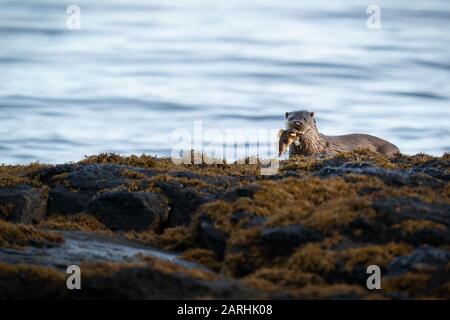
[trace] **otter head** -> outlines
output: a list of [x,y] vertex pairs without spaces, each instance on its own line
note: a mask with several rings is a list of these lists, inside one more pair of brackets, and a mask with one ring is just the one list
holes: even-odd
[[302,134],[312,129],[316,130],[316,122],[314,116],[314,112],[304,110],[300,110],[302,111],[286,112],[285,116],[286,120],[286,128],[291,129],[298,131],[301,135]]

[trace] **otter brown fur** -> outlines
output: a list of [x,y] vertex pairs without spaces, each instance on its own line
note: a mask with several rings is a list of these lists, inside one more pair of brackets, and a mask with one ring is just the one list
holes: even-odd
[[367,134],[351,134],[336,136],[329,136],[319,133],[314,116],[314,112],[302,110],[300,111],[286,112],[285,116],[286,120],[286,130],[291,136],[293,132],[296,137],[289,146],[289,156],[299,155],[312,156],[321,156],[334,155],[342,152],[351,151],[360,148],[364,148],[391,157],[400,152],[397,146],[383,139]]

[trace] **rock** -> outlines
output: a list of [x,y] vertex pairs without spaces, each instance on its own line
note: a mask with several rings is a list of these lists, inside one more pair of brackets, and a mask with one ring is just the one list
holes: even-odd
[[85,190],[99,190],[112,188],[123,184],[126,182],[126,178],[121,174],[122,166],[113,164],[91,164],[80,167],[79,169],[72,172],[68,175],[67,179],[71,186],[76,189]]
[[429,268],[444,268],[450,261],[450,251],[448,250],[433,247],[431,246],[425,245],[419,247],[413,251],[410,255],[406,256],[401,256],[396,258],[389,264],[387,268],[389,275],[400,275],[412,271],[425,271]]
[[106,226],[113,230],[135,231],[152,230],[159,230],[166,219],[168,214],[167,200],[162,196],[158,194],[149,192],[137,192],[113,191],[100,194],[94,197],[87,206],[86,212],[96,216]]
[[420,230],[415,232],[411,234],[399,235],[397,234],[391,238],[399,242],[405,242],[417,246],[424,244],[432,245],[433,246],[450,245],[450,233],[448,230],[432,229],[426,229]]
[[207,273],[197,269],[197,274],[206,274],[205,279],[200,276],[190,275],[188,270],[180,267],[180,271],[172,271],[146,265],[129,266],[125,265],[121,268],[113,267],[107,264],[93,265],[88,264],[83,267],[89,271],[82,278],[82,290],[67,290],[65,271],[49,267],[26,265],[9,265],[0,271],[0,299],[94,299],[203,299],[207,297],[213,299],[224,299],[247,300],[267,297],[257,291],[245,287],[237,281],[210,274],[212,279],[208,279]]
[[[169,201],[170,212],[165,227],[174,227],[183,225],[187,225],[192,221],[192,216],[200,205],[205,203],[217,199],[216,193],[225,188],[226,186],[235,182],[235,177],[217,176],[212,176],[202,175],[194,172],[186,171],[174,171],[167,174],[173,177],[182,179],[178,180],[156,181],[155,186],[161,190]],[[202,180],[204,185],[189,184],[190,180],[195,181]]]
[[267,218],[259,216],[256,216],[255,213],[244,211],[237,211],[231,216],[230,221],[233,225],[237,225],[238,223],[242,223],[241,227],[245,228],[249,228],[257,226],[261,226],[266,222]]
[[284,172],[284,176],[287,177],[300,177],[301,175],[297,172],[293,170],[288,170]]
[[90,191],[73,191],[68,189],[61,184],[57,184],[56,186],[52,188],[49,194],[48,203],[48,215],[57,214],[67,215],[85,212],[87,203],[92,199],[96,192]]
[[[207,184],[217,187],[223,188],[228,185],[234,185],[238,181],[237,177],[232,176],[218,175],[213,175],[213,176],[190,171],[174,171],[167,174],[171,176],[178,178],[185,178],[188,180],[201,180]],[[210,191],[209,189],[204,191]]]
[[385,184],[393,186],[402,186],[406,185],[413,186],[426,186],[434,188],[444,187],[445,182],[423,173],[417,173],[409,171],[393,170],[377,167],[370,164],[360,163],[346,163],[341,166],[336,167],[332,166],[326,166],[313,174],[315,176],[323,177],[338,176],[343,176],[349,174],[358,174],[379,177]]
[[[221,280],[213,283],[209,275],[197,279],[199,271],[208,271],[215,277],[222,275],[203,269],[209,265],[227,275],[227,280],[245,278],[239,281],[270,295],[277,286],[277,297],[298,299],[385,298],[401,299],[448,298],[448,269],[450,265],[450,203],[446,199],[450,177],[450,154],[436,157],[424,155],[409,156],[401,155],[389,160],[368,150],[331,157],[296,157],[280,161],[280,172],[271,176],[261,176],[257,165],[171,165],[170,160],[150,157],[104,155],[74,164],[60,165],[0,166],[0,214],[7,220],[31,222],[38,221],[45,214],[46,192],[48,186],[47,213],[69,215],[82,212],[98,217],[98,221],[117,232],[107,232],[109,239],[103,246],[99,244],[104,229],[96,229],[97,221],[83,215],[50,219],[38,226],[53,228],[66,235],[66,242],[56,247],[37,248],[33,242],[22,242],[27,248],[22,252],[12,251],[11,244],[19,243],[24,236],[15,231],[27,227],[34,232],[24,238],[39,239],[39,229],[26,226],[4,228],[11,236],[3,238],[0,260],[4,262],[0,274],[0,296],[16,298],[19,291],[22,295],[85,298],[188,298],[233,297],[236,288],[232,286],[223,293],[213,294],[224,285]],[[157,257],[166,250],[182,251],[182,257],[194,265],[194,272],[180,273],[180,265],[174,268],[135,256],[138,244],[127,244],[119,238],[128,230],[139,231],[128,235],[145,245],[158,246]],[[77,257],[93,266],[110,260],[93,277],[92,268],[82,281],[84,290],[70,292],[65,289],[65,262]],[[382,269],[383,290],[368,292],[365,286],[367,264],[379,264]],[[65,229],[82,230],[94,230],[84,233],[85,241],[81,247],[67,236]],[[50,265],[64,273],[55,277],[59,284],[53,286],[47,269],[34,269]],[[308,224],[299,223],[286,226],[287,221],[299,221],[299,212]],[[10,186],[21,183],[29,186]],[[47,185],[41,189],[33,187]]]
[[434,159],[418,165],[410,169],[409,168],[409,172],[414,173],[423,173],[438,179],[448,182],[450,179],[449,162],[438,159]]
[[[346,227],[342,231],[348,236],[356,241],[380,243],[384,243],[392,241],[399,242],[405,242],[417,246],[422,244],[437,245],[445,245],[450,243],[450,234],[448,231],[450,220],[450,205],[443,203],[426,203],[416,198],[406,197],[395,197],[391,198],[386,198],[376,199],[372,205],[377,212],[376,216],[371,218],[367,217],[362,217],[355,219]],[[422,221],[424,222],[431,221],[446,225],[445,229],[439,228],[425,228],[407,232],[402,232],[401,228],[394,228],[395,223],[399,225],[408,220]],[[361,230],[362,232],[354,235],[354,230]]]
[[323,163],[321,168],[314,172],[314,175],[322,177],[338,176],[342,176],[344,175],[353,173],[358,174],[362,174],[363,171],[368,171],[375,172],[378,170],[386,170],[381,168],[376,167],[369,163],[364,162],[358,163],[346,162],[342,163],[335,160],[331,161],[326,161]]
[[253,198],[254,194],[261,188],[259,186],[251,184],[246,186],[237,187],[228,192],[223,195],[223,200],[230,202],[236,201],[238,198],[245,197]]
[[[348,226],[343,228],[342,232],[346,235],[355,240],[359,242],[367,242],[382,243],[389,242],[392,237],[392,233],[389,233],[389,229],[390,225],[379,219],[372,219],[363,217],[365,218],[358,218],[353,220]],[[354,232],[356,230],[364,230],[359,234],[355,235]]]
[[386,222],[390,224],[397,223],[405,219],[422,220],[429,220],[443,224],[449,227],[450,225],[450,205],[445,203],[427,203],[416,198],[408,197],[393,197],[391,198],[385,198],[377,199],[373,204],[373,208],[378,212],[378,216]]
[[[261,267],[255,259],[253,258],[250,246],[242,245],[231,244],[227,249],[224,263],[225,273],[231,273],[237,278],[241,278],[246,276],[254,272],[260,267]],[[234,257],[239,257],[237,259]]]
[[211,220],[207,216],[203,215],[199,217],[196,235],[198,244],[204,248],[214,251],[221,260],[223,259],[225,252],[226,248],[226,244],[227,238],[225,234],[219,230],[215,228]]
[[1,189],[0,190],[0,218],[8,221],[22,223],[34,223],[38,222],[46,215],[47,201],[45,193],[41,190],[25,185],[20,185],[16,186],[11,186]]
[[180,272],[165,272],[147,267],[136,267],[134,268],[122,269],[110,276],[101,276],[86,278],[86,285],[83,290],[79,290],[79,293],[92,299],[100,298],[103,299],[189,299],[200,299],[205,297],[209,297],[213,299],[248,299],[257,297],[256,292],[243,286],[236,281],[221,278],[213,280],[207,280],[197,279]]
[[97,190],[110,189],[124,184],[132,178],[125,176],[123,171],[129,170],[143,174],[149,177],[154,175],[156,171],[149,169],[145,169],[122,165],[114,164],[89,164],[87,165],[81,166],[75,170],[69,173],[67,179],[69,183],[73,188],[81,190]]
[[185,187],[179,184],[173,182],[159,181],[154,185],[161,189],[164,194],[167,198],[169,202],[170,211],[165,226],[168,227],[174,227],[182,225],[190,224],[192,216],[200,205],[208,201],[208,196],[203,194],[202,194],[193,188]]
[[47,184],[49,184],[52,182],[52,178],[57,175],[71,172],[80,167],[80,165],[78,164],[60,164],[62,165],[57,165],[43,168],[39,170],[34,174],[39,177],[41,181]]
[[307,228],[301,225],[291,225],[289,226],[279,227],[262,230],[259,239],[262,246],[269,256],[286,256],[291,254],[295,248],[303,244],[313,241],[319,241],[323,239],[322,234],[317,231]]

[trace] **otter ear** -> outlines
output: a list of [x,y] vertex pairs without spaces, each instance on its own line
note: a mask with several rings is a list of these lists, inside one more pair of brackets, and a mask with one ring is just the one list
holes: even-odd
[[314,116],[314,112],[310,112],[310,117],[313,118]]
[[285,115],[286,120],[287,119],[290,113],[291,112],[286,112]]

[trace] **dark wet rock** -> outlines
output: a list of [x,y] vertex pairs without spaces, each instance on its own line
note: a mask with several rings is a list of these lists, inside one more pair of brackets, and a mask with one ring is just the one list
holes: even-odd
[[203,175],[190,171],[173,171],[168,174],[174,177],[180,178],[195,179],[199,179],[203,177]]
[[418,165],[410,169],[409,168],[409,172],[414,173],[423,173],[433,177],[447,182],[450,181],[450,173],[449,168],[450,170],[449,162],[441,160],[435,159]]
[[128,166],[113,164],[86,164],[88,165],[81,166],[68,174],[67,179],[71,187],[81,190],[97,190],[110,189],[124,184],[131,179],[124,174],[126,170],[142,174],[149,177],[155,174],[155,170],[138,168]]
[[114,262],[118,263],[125,262],[142,262],[142,256],[157,258],[164,261],[170,261],[189,268],[200,268],[200,266],[190,262],[182,260],[174,253],[166,252],[134,242],[118,235],[113,236],[93,233],[89,232],[69,231],[63,231],[64,242],[57,245],[53,243],[47,245],[40,243],[25,248],[17,249],[8,249],[0,248],[0,261],[11,264],[24,263],[39,265],[51,266],[65,271],[67,265],[84,263]]
[[225,234],[219,230],[215,228],[211,220],[207,216],[203,215],[199,217],[197,228],[196,236],[198,244],[204,248],[214,251],[220,259],[223,259],[225,252],[226,248],[226,244],[227,238]]
[[0,218],[8,221],[22,223],[33,223],[38,222],[46,215],[47,203],[47,198],[44,191],[25,185],[19,185],[17,186],[12,186],[0,189],[0,211],[1,213]]
[[423,173],[411,173],[413,174],[409,174],[406,178],[400,179],[398,180],[400,180],[397,184],[395,183],[391,183],[394,185],[399,185],[397,186],[405,185],[418,186],[422,186],[434,188],[440,188],[445,186],[445,182],[435,178]]
[[261,231],[259,240],[261,245],[269,256],[283,256],[290,255],[294,250],[294,249],[303,244],[314,241],[319,241],[323,239],[322,234],[317,231],[308,228],[301,225],[292,225],[288,226],[265,229]]
[[[241,285],[237,281],[226,279],[194,263],[183,260],[173,253],[168,253],[135,243],[118,236],[114,237],[81,232],[65,232],[64,236],[66,240],[61,246],[43,249],[31,247],[21,251],[15,250],[0,249],[0,261],[10,264],[9,267],[0,271],[0,299],[11,298],[18,298],[17,292],[20,292],[20,297],[30,299],[45,298],[120,299],[173,299],[200,298],[205,297],[226,299],[232,298],[241,299],[258,297],[258,293]],[[191,277],[188,273],[165,271],[143,264],[143,256],[180,266],[184,270],[195,270],[212,276],[212,280]],[[65,272],[68,265],[84,263],[82,272],[88,270],[92,273],[83,277],[81,290],[68,291],[65,282]],[[88,263],[104,263],[107,262],[124,263],[122,269],[116,270],[109,270],[108,265],[95,272]],[[14,268],[16,263],[23,267],[18,273]],[[47,269],[32,269],[34,266],[47,267]],[[134,263],[134,267],[126,266],[127,262]],[[58,277],[57,272],[62,272],[64,276]],[[39,270],[44,270],[42,275]]]
[[87,203],[91,200],[96,193],[92,191],[82,191],[70,190],[61,184],[57,184],[56,186],[51,189],[49,193],[48,204],[48,214],[58,214],[67,215],[74,214],[86,211],[86,207]]
[[445,203],[428,203],[416,198],[410,197],[393,197],[391,198],[385,198],[377,199],[373,204],[374,209],[378,212],[379,218],[390,224],[396,223],[406,219],[419,220],[429,220],[443,224],[450,227],[450,205]]
[[45,269],[46,277],[35,271],[28,271],[26,275],[8,270],[0,273],[0,299],[17,299],[20,291],[20,299],[134,299],[200,299],[204,298],[221,299],[248,299],[263,298],[264,296],[254,290],[248,289],[236,281],[221,278],[210,280],[201,279],[177,272],[166,272],[142,265],[143,266],[127,267],[111,272],[106,265],[104,273],[97,271],[82,278],[82,290],[68,290],[65,281],[65,273],[59,272],[51,268]]
[[397,257],[389,264],[387,269],[390,275],[398,275],[403,274],[407,272],[414,271],[428,271],[431,269],[440,268],[444,268],[450,261],[450,250],[442,249],[426,245],[419,247],[413,251],[410,255]]
[[374,168],[379,168],[372,163],[363,161],[359,162],[349,162],[344,159],[336,158],[331,159],[325,159],[324,161],[316,163],[313,171],[318,175],[325,175],[323,176],[332,175],[339,175],[346,174],[342,172],[348,171],[349,172],[353,170],[360,170]]
[[398,234],[398,232],[392,236],[392,239],[399,242],[405,242],[416,246],[424,244],[432,245],[433,246],[450,245],[450,233],[448,229],[443,230],[439,229],[426,229],[420,230],[415,232],[411,234]]
[[377,173],[379,174],[388,172],[388,170],[382,168],[376,167],[372,165],[363,163],[344,163],[343,165],[337,166],[328,165],[324,166],[318,171],[314,172],[315,176],[323,177],[338,176],[342,176],[348,174],[362,174],[370,172],[372,175]]
[[128,231],[133,230],[137,231],[150,230],[159,230],[166,219],[168,213],[167,200],[162,196],[158,194],[149,192],[137,192],[113,191],[100,194],[94,197],[87,206],[86,212],[96,216],[105,225],[112,230],[123,230]]
[[[345,228],[343,228],[342,232],[354,240],[359,242],[386,243],[390,241],[400,242],[404,242],[415,246],[423,244],[436,245],[445,245],[450,244],[450,234],[447,229],[443,230],[438,228],[432,229],[426,228],[422,230],[418,230],[412,233],[405,233],[397,228],[391,228],[397,222],[404,221],[400,218],[396,217],[389,220],[383,217],[371,219],[367,218],[359,218],[354,220]],[[354,230],[361,230],[364,231],[357,235],[354,234]]]
[[234,213],[233,213],[230,219],[230,221],[233,225],[237,225],[239,222],[243,228],[248,228],[260,226],[264,225],[268,218],[264,217],[258,216],[254,213],[245,211],[238,211]]
[[293,170],[288,170],[284,172],[284,176],[287,177],[299,177],[300,175],[299,173]]
[[264,179],[272,180],[275,181],[280,180],[285,178],[287,177],[283,174],[274,174],[272,175],[264,176]]
[[201,193],[193,188],[187,187],[175,182],[158,181],[155,186],[162,190],[162,191],[167,198],[169,202],[170,211],[165,226],[168,227],[173,227],[190,224],[192,216],[200,205],[210,200],[211,196],[203,193]]
[[385,184],[393,186],[402,186],[406,185],[415,186],[426,186],[434,188],[445,186],[445,182],[423,173],[414,173],[397,170],[386,169],[369,164],[361,163],[345,163],[340,167],[326,166],[313,174],[313,175],[321,177],[342,176],[349,174],[355,174],[373,176],[380,178]]
[[[235,245],[230,245],[227,249],[227,254],[225,258],[225,264],[229,267],[230,263],[232,266],[232,270],[235,277],[240,278],[244,277],[252,273],[259,267],[256,262],[252,255],[251,248],[248,246],[237,245],[233,244]],[[230,262],[228,259],[234,256],[239,256],[240,258]]]
[[81,165],[78,164],[60,164],[62,165],[58,165],[47,167],[39,170],[34,174],[39,177],[41,181],[47,184],[50,184],[53,177],[64,173],[68,173],[73,171]]
[[409,171],[412,173],[420,173],[425,174],[434,178],[442,180],[446,182],[450,182],[450,174],[443,170],[438,168],[433,168],[428,167],[424,168],[414,168]]
[[[376,199],[372,205],[377,213],[374,218],[365,217],[354,219],[347,227],[343,228],[342,232],[356,241],[379,243],[385,243],[390,241],[401,242],[405,242],[414,246],[423,244],[436,245],[445,245],[450,244],[450,235],[449,231],[450,217],[450,205],[443,203],[428,203],[413,197],[393,197]],[[408,220],[439,223],[447,227],[443,228],[427,228],[419,229],[413,232],[402,232],[401,228],[393,228]],[[361,230],[361,234],[355,235],[354,230]]]
[[197,299],[206,297],[218,299],[248,299],[252,297],[257,297],[256,291],[245,288],[236,282],[222,279],[209,281],[194,278],[178,273],[164,273],[160,271],[142,267],[133,268],[120,270],[111,276],[101,277],[90,277],[85,281],[84,292],[74,293],[74,297],[80,296],[85,298],[94,299]]
[[256,216],[254,213],[245,211],[238,211],[234,213],[233,213],[230,218],[230,222],[234,225],[235,225],[243,220],[248,220],[252,219]]
[[258,186],[253,184],[245,186],[237,187],[227,192],[223,195],[223,200],[230,202],[236,201],[238,198],[245,197],[253,198],[254,194],[261,188]]
[[[391,233],[388,233],[390,224],[388,224],[378,219],[361,218],[357,218],[350,223],[346,228],[343,228],[342,232],[346,235],[357,241],[365,242],[382,243],[386,243],[391,239],[392,235]],[[365,231],[358,235],[354,234],[354,230],[363,230]]]
[[119,165],[109,164],[91,164],[80,167],[79,169],[72,172],[68,175],[67,179],[71,186],[74,188],[82,190],[99,190],[112,188],[123,184],[126,182],[126,178],[122,175],[121,171],[123,167]]
[[[188,171],[177,171],[169,173],[169,175],[177,178],[181,178],[183,180],[176,180],[158,181],[153,185],[160,189],[169,201],[170,212],[165,227],[175,227],[189,224],[192,220],[192,216],[201,205],[219,198],[219,194],[229,185],[234,184],[236,180],[234,177],[216,176],[207,176]],[[196,185],[195,183],[191,185],[188,183],[199,180],[204,181],[204,185],[200,184]],[[230,192],[229,197],[234,195]]]
[[215,175],[213,176],[190,171],[174,171],[167,174],[171,176],[178,178],[183,178],[189,180],[200,180],[212,186],[222,188],[233,185],[238,181],[238,178],[233,176]]

